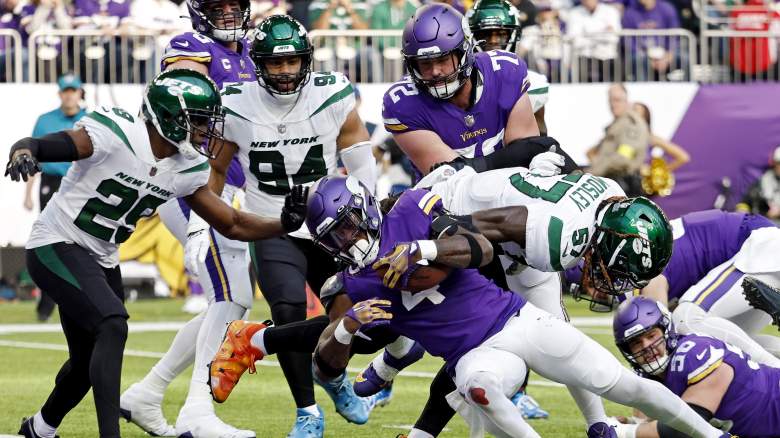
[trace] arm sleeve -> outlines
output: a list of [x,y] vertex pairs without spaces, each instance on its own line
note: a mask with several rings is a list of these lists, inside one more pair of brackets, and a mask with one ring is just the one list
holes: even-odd
[[570,173],[579,168],[571,157],[561,148],[559,143],[554,138],[547,136],[536,136],[512,141],[505,147],[489,155],[480,157],[465,159],[468,165],[474,168],[477,172],[481,172],[496,169],[515,167],[528,167],[533,157],[540,153],[548,152],[553,145],[557,148],[555,152],[565,157],[565,165],[561,173]]

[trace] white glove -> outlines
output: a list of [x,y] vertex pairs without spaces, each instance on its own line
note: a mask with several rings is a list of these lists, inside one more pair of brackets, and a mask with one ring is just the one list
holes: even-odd
[[529,171],[533,174],[546,177],[549,176],[554,176],[561,173],[561,169],[565,164],[565,157],[555,152],[545,152],[536,155],[531,161],[529,167]]
[[639,425],[635,424],[622,424],[618,423],[618,424],[614,426],[616,434],[617,434],[618,438],[635,438],[636,436],[637,429]]
[[199,267],[204,262],[210,248],[210,240],[208,230],[208,224],[192,212],[187,230],[187,239],[184,248],[184,261],[185,267],[193,278],[197,279]]

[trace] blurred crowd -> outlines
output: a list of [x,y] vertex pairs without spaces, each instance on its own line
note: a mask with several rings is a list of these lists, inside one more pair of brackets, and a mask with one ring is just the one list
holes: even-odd
[[[777,43],[766,32],[775,32],[780,21],[775,5],[754,0],[705,0],[697,7],[692,0],[511,0],[518,11],[521,34],[517,50],[528,62],[531,68],[544,74],[553,82],[598,82],[660,80],[691,80],[692,63],[691,53],[699,48],[697,40],[701,28],[765,33],[752,37],[741,36],[709,41],[712,59],[702,59],[703,64],[723,64],[732,80],[776,79]],[[21,47],[16,47],[0,33],[0,80],[8,80],[15,50],[21,51],[24,79],[28,81],[28,38],[35,32],[46,33],[36,40],[35,62],[40,64],[35,80],[52,81],[66,70],[77,70],[86,82],[142,82],[154,71],[156,58],[171,36],[190,29],[186,0],[0,0],[0,29],[13,29],[21,35]],[[311,30],[362,31],[400,30],[419,5],[418,0],[253,0],[251,7],[254,23],[270,14],[289,13]],[[402,69],[399,37],[377,33],[371,36],[349,37],[330,35],[318,44],[315,56],[319,68],[346,71],[355,82],[394,82]],[[465,13],[472,5],[474,0],[447,0],[451,5]],[[75,30],[90,33],[79,37],[62,35]],[[644,31],[655,31],[653,36]]]

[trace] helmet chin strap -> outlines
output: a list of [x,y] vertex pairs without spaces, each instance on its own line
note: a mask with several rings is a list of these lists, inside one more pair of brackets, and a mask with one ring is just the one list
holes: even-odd
[[349,254],[359,267],[361,269],[370,264],[377,258],[379,247],[376,240],[367,235],[367,239],[361,239],[355,242],[348,250]]
[[648,374],[656,376],[662,374],[666,369],[669,362],[670,358],[668,354],[664,354],[664,355],[655,359],[655,361],[659,366],[654,367],[649,364],[645,363],[640,365],[643,371]]

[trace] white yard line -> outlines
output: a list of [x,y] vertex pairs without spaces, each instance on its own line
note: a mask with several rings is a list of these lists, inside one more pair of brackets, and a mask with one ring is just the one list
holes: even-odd
[[[67,345],[62,344],[35,342],[26,342],[0,339],[0,347],[32,349],[58,351],[68,351]],[[125,349],[124,356],[160,359],[164,353],[130,349]],[[411,371],[407,370],[400,373],[401,376],[419,378],[431,379],[435,377],[435,373],[427,372]],[[552,381],[536,379],[529,381],[529,385],[551,387],[564,387],[564,385]],[[271,367],[279,367],[279,362],[272,360],[266,359],[256,363],[256,365]],[[361,368],[356,368],[350,367],[346,370],[355,374],[364,370]]]

